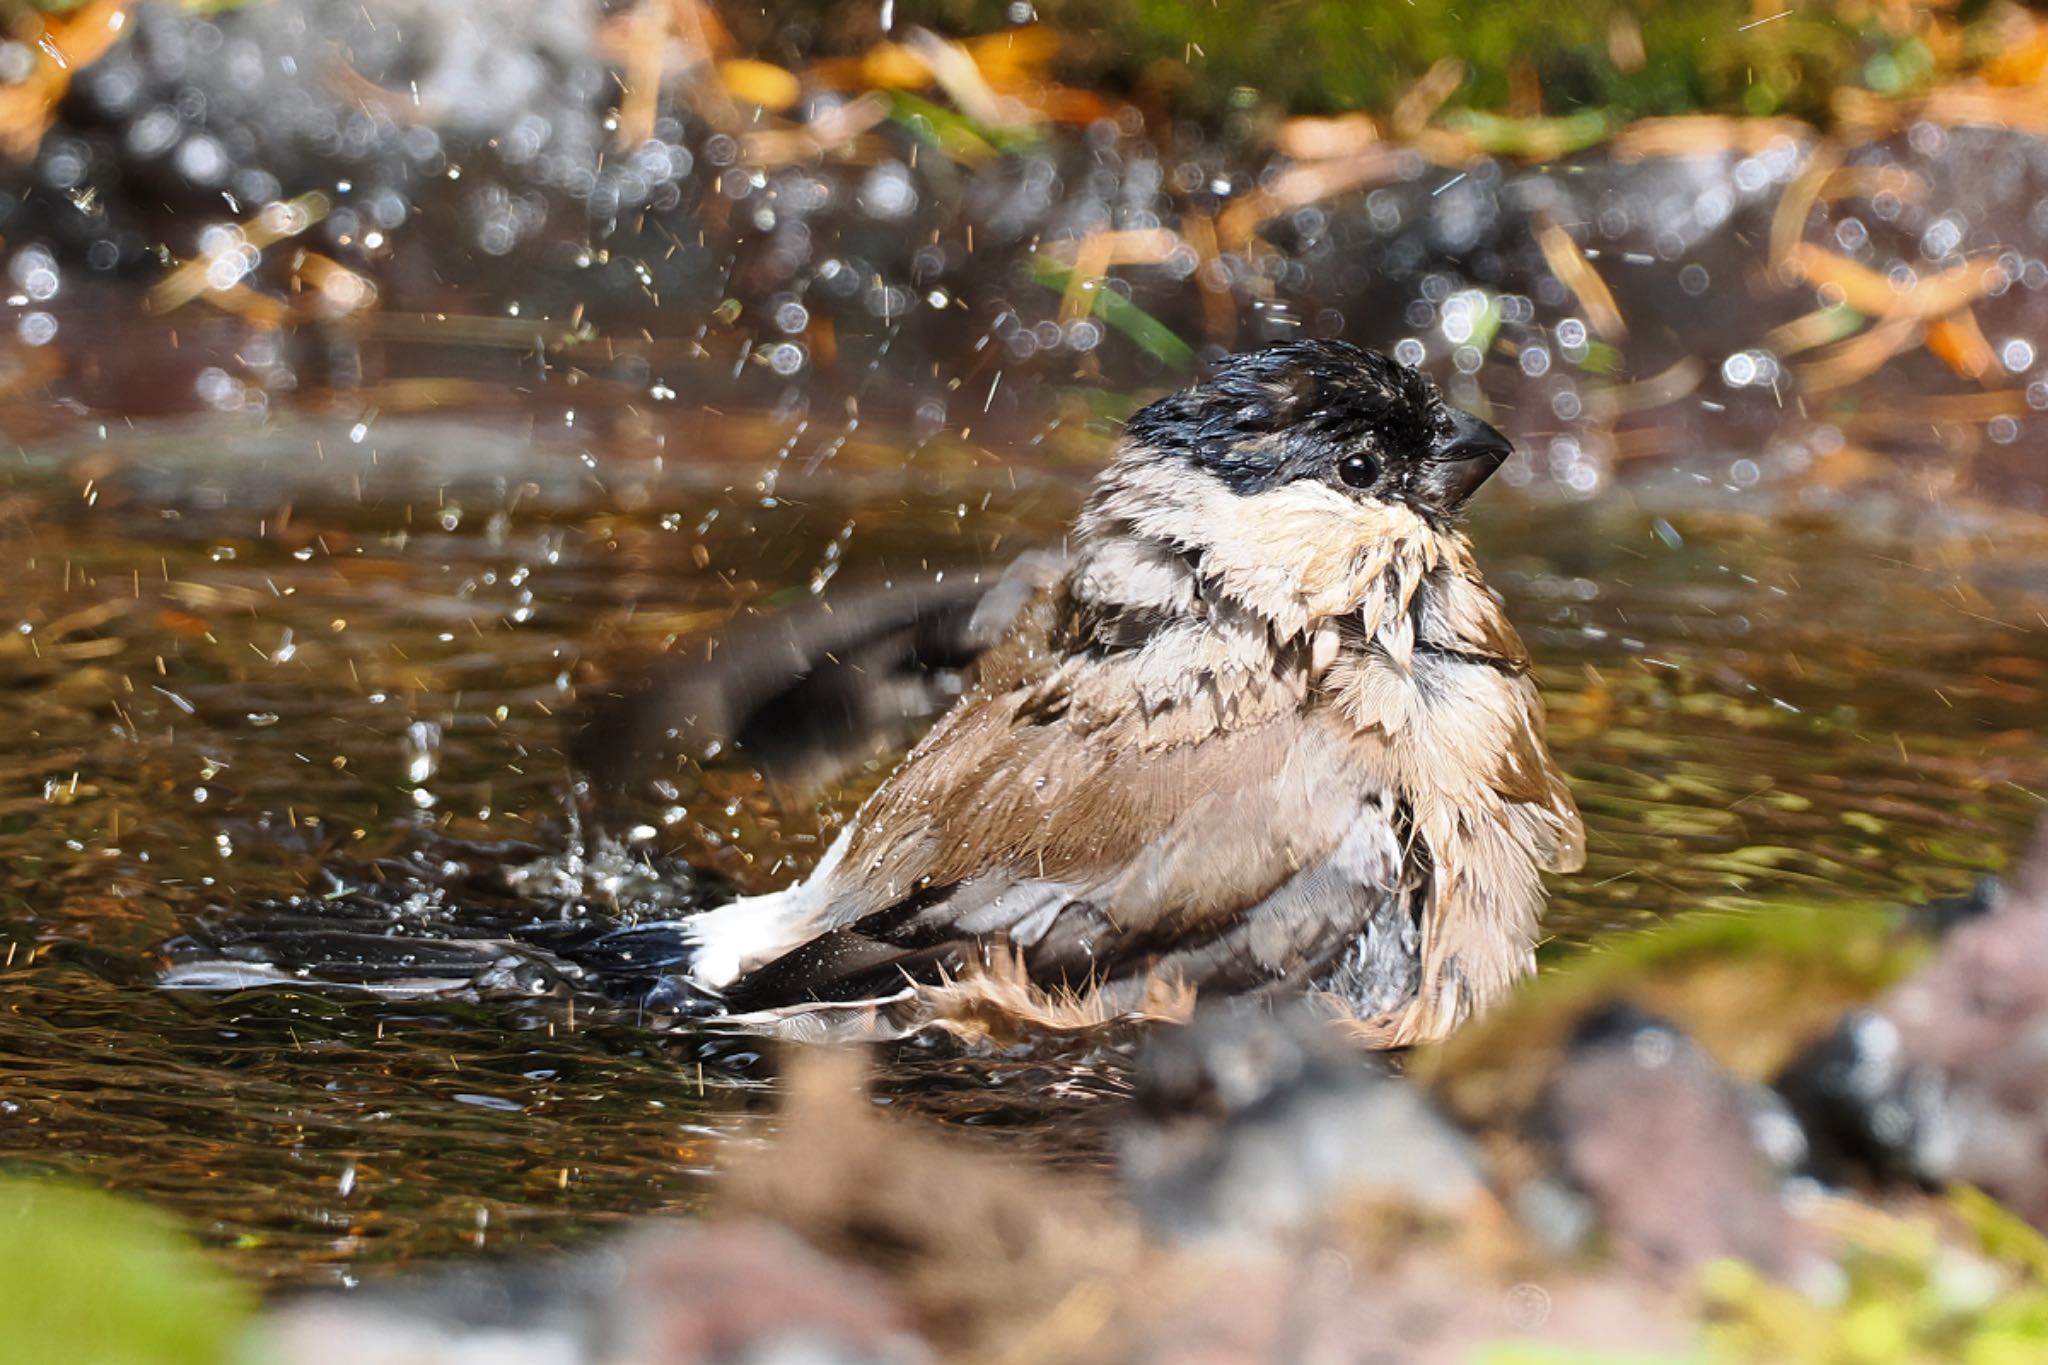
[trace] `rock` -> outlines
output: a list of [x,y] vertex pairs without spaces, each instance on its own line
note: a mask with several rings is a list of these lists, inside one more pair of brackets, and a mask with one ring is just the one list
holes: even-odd
[[912,1365],[930,1354],[910,1333],[899,1301],[869,1272],[829,1261],[786,1230],[761,1221],[705,1224],[652,1223],[619,1244],[575,1257],[445,1273],[347,1295],[323,1294],[292,1302],[273,1314],[260,1331],[257,1357],[298,1365],[461,1365],[487,1360],[496,1365],[622,1365],[660,1360],[665,1365]]
[[1419,1090],[1391,1073],[1384,1062],[1345,1047],[1331,1023],[1305,1009],[1278,1012],[1241,1007],[1205,1011],[1186,1027],[1159,1030],[1139,1058],[1135,1115],[1122,1143],[1121,1169],[1126,1187],[1150,1229],[1172,1240],[1297,1240],[1326,1222],[1334,1206],[1348,1200],[1396,1202],[1428,1213],[1457,1215],[1487,1197],[1472,1141],[1445,1120]]
[[1932,962],[1887,993],[1872,1009],[1855,1012],[1787,1068],[1778,1083],[1814,1137],[1814,1171],[1827,1179],[1913,1180],[1933,1185],[1959,1181],[1977,1185],[2039,1227],[2048,1227],[2048,990],[2048,821],[2044,821],[2029,852],[2006,878],[1984,912],[1956,920]]
[[[652,1365],[890,1365],[944,1357],[1087,1365],[1228,1365],[1264,1361],[1459,1363],[1509,1342],[1574,1358],[1589,1352],[1681,1353],[1691,1334],[1665,1288],[1622,1273],[1541,1261],[1485,1195],[1470,1145],[1380,1060],[1346,1052],[1325,1020],[1236,1009],[1162,1035],[1145,1067],[1144,1111],[1126,1172],[1168,1230],[1197,1243],[1148,1239],[1137,1214],[1097,1172],[1021,1166],[996,1145],[888,1119],[863,1094],[859,1065],[838,1054],[792,1049],[786,1069],[789,1097],[771,1141],[738,1151],[706,1223],[658,1222],[600,1251],[448,1274],[291,1302],[271,1315],[251,1355],[289,1365]],[[1162,1126],[1203,1139],[1146,1149]]]
[[773,1145],[737,1155],[720,1191],[719,1209],[728,1215],[774,1219],[829,1256],[869,1268],[892,1284],[918,1329],[941,1353],[979,1355],[1009,1351],[1017,1340],[1041,1333],[1048,1313],[1074,1295],[1114,1295],[1141,1281],[1148,1259],[1138,1224],[1104,1180],[1082,1170],[1057,1174],[1006,1160],[993,1145],[886,1118],[866,1097],[864,1063],[851,1053],[791,1049],[786,1073],[784,1106]]
[[1656,1277],[1679,1277],[1716,1258],[1736,1257],[1778,1275],[1796,1274],[1815,1247],[1782,1202],[1779,1174],[1758,1138],[1777,1144],[1780,1158],[1803,1156],[1795,1126],[1754,1088],[1735,1081],[1679,1030],[1626,1004],[1595,1012],[1582,1023],[1545,1092],[1537,1120],[1567,1182],[1585,1197],[1601,1231],[1625,1264]]
[[925,1361],[930,1354],[911,1332],[907,1311],[894,1293],[869,1270],[825,1258],[783,1227],[750,1220],[712,1225],[693,1234],[644,1238],[628,1249],[628,1276],[617,1301],[622,1328],[607,1360],[673,1362],[745,1361],[750,1365],[841,1365]]

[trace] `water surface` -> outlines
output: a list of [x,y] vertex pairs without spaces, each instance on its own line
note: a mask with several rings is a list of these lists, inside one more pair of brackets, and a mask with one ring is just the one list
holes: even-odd
[[[332,1282],[427,1257],[571,1243],[626,1215],[692,1206],[703,1197],[717,1139],[757,1128],[773,1078],[742,1047],[558,1007],[381,1000],[298,990],[179,995],[154,989],[159,945],[197,918],[302,890],[330,859],[406,850],[429,832],[566,847],[579,834],[563,725],[580,683],[732,618],[856,584],[986,568],[1059,535],[1106,440],[1081,428],[1002,451],[704,415],[664,428],[509,414],[95,428],[10,457],[0,471],[0,694],[9,700],[0,764],[0,1162],[141,1194],[180,1213],[239,1270],[283,1283]],[[1678,913],[1831,901],[1878,906],[1961,889],[2018,843],[2048,795],[2048,754],[2037,732],[2048,675],[2048,536],[2017,524],[1890,504],[1851,504],[1824,518],[1691,480],[1573,503],[1491,488],[1473,530],[1485,564],[1539,658],[1557,748],[1588,816],[1588,866],[1555,886],[1551,954],[1571,952]],[[1123,1071],[1113,1040],[994,1059],[911,1045],[882,1058],[886,1101],[985,1127],[1050,1160],[1099,1161]],[[769,788],[732,753],[686,771],[632,815],[646,847],[759,890],[798,876],[887,759],[821,796]]]

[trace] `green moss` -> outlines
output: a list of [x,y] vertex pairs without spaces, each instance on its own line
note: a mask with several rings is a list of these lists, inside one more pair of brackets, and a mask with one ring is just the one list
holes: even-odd
[[251,1309],[246,1295],[193,1249],[167,1221],[143,1207],[106,1195],[34,1178],[0,1178],[0,1281],[8,1307],[0,1338],[0,1365],[83,1361],[98,1365],[216,1365],[230,1357]]
[[1712,1266],[1702,1282],[1710,1357],[1715,1360],[1809,1362],[1821,1365],[1913,1365],[1918,1362],[1951,1361],[1974,1365],[2015,1365],[2048,1357],[2048,1249],[2040,1233],[1980,1193],[1965,1188],[1951,1195],[1948,1212],[1977,1238],[1975,1250],[1959,1245],[1927,1218],[1892,1218],[1873,1210],[1853,1220],[1837,1259],[1843,1278],[1839,1294],[1817,1299],[1770,1281],[1749,1267],[1730,1263]]
[[[1830,7],[1808,3],[1785,17],[1759,23],[1748,0],[1703,0],[1699,3],[1550,0],[1281,0],[1039,0],[1035,12],[1068,40],[1074,79],[1142,86],[1171,70],[1179,101],[1192,113],[1217,114],[1231,110],[1234,91],[1253,90],[1261,101],[1291,114],[1388,109],[1431,64],[1446,57],[1463,60],[1471,76],[1454,103],[1494,110],[1509,104],[1510,68],[1525,61],[1538,77],[1549,113],[1600,110],[1624,117],[1702,109],[1822,116],[1834,85],[1859,78],[1872,54],[1910,65],[1912,58],[1839,21]],[[897,18],[961,35],[987,32],[1004,24],[1008,0],[901,0]],[[1631,48],[1630,29],[1640,33],[1640,58],[1617,64],[1612,51]]]

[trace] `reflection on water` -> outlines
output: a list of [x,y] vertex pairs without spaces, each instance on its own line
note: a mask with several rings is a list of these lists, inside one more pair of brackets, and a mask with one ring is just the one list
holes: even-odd
[[[679,460],[642,441],[598,456],[478,422],[163,430],[19,455],[0,476],[0,679],[11,719],[0,748],[0,1161],[143,1193],[182,1212],[242,1270],[291,1282],[329,1279],[421,1255],[566,1242],[622,1214],[692,1205],[715,1136],[750,1124],[767,1070],[731,1045],[556,1008],[379,1001],[279,990],[212,998],[154,991],[157,946],[197,916],[304,889],[330,854],[364,858],[416,844],[421,830],[562,846],[574,829],[562,718],[582,681],[753,608],[768,610],[838,586],[983,567],[1057,535],[1100,448],[1077,436],[1068,454],[846,448],[809,470],[742,424]],[[1556,888],[1556,952],[1686,909],[1765,911],[1777,900],[1879,902],[1955,890],[2017,843],[2048,793],[2048,756],[2035,732],[2048,682],[2048,543],[1927,521],[1831,526],[1737,515],[1715,490],[1637,505],[1525,503],[1495,489],[1474,529],[1485,562],[1540,659],[1558,752],[1574,778],[1590,831],[1588,868]],[[1123,1084],[1114,1039],[996,1060],[910,1046],[887,1059],[883,1096],[960,1122],[999,1125],[1049,1158],[1090,1161],[1102,1152],[1101,1098]],[[769,789],[732,754],[684,769],[625,815],[649,847],[758,890],[795,877],[882,765],[822,798]]]

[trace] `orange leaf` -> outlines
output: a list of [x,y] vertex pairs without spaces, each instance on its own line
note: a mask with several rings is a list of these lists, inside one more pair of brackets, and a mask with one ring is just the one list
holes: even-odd
[[718,64],[718,71],[731,95],[738,100],[777,112],[785,111],[796,103],[801,93],[801,84],[794,74],[770,63],[748,59],[729,59]]
[[1992,368],[1995,358],[1991,345],[1985,337],[1971,310],[1964,308],[1929,323],[1925,340],[1925,345],[1960,377],[1973,380],[1980,379]]

